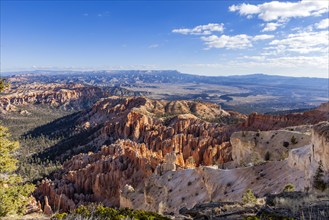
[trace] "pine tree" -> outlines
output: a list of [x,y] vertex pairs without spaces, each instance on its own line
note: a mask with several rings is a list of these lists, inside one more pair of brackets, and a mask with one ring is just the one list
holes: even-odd
[[251,189],[247,189],[245,193],[243,194],[242,199],[243,204],[256,204],[257,200],[257,199]]
[[320,190],[323,191],[326,189],[326,184],[323,179],[324,173],[322,161],[320,159],[319,165],[316,171],[313,181],[313,185],[315,188]]
[[24,184],[22,178],[15,174],[17,167],[16,165],[17,161],[15,158],[15,152],[19,147],[18,142],[10,141],[10,135],[7,128],[0,126],[0,189],[0,217],[5,216],[9,214],[19,214],[24,213],[25,208],[29,200],[29,196],[33,191],[35,187],[31,184]]
[[2,92],[7,86],[8,88],[8,83],[3,79],[0,78],[0,92]]

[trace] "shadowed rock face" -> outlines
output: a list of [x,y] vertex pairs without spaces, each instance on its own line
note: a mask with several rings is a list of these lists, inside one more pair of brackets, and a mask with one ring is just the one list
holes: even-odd
[[312,144],[313,142],[312,151],[315,162],[319,162],[322,161],[324,170],[328,172],[329,172],[329,122],[325,121],[316,125],[312,130]]
[[[297,189],[302,190],[306,184],[301,179],[305,172],[288,165],[288,161],[274,161],[261,166],[255,171],[252,167],[227,171],[215,169],[203,169],[203,165],[221,164],[231,161],[231,146],[228,140],[233,132],[241,130],[248,130],[278,128],[284,127],[288,123],[281,123],[282,117],[258,117],[257,123],[225,124],[211,123],[199,118],[205,118],[209,120],[222,117],[235,117],[241,120],[246,119],[243,115],[230,113],[213,104],[185,101],[155,101],[142,97],[126,98],[112,97],[98,101],[90,110],[82,113],[76,125],[76,129],[81,131],[99,128],[91,135],[93,140],[89,145],[99,146],[100,151],[93,153],[77,155],[64,164],[63,171],[55,175],[55,181],[43,181],[37,189],[38,198],[48,195],[50,205],[54,207],[59,203],[62,210],[69,210],[80,204],[93,201],[102,202],[108,205],[125,206],[160,211],[176,211],[180,208],[186,206],[191,207],[197,203],[227,198],[231,200],[239,199],[247,186],[261,195],[265,194],[264,187],[269,187],[268,192],[283,188],[285,184],[294,183]],[[303,117],[295,116],[299,119],[293,120],[293,125],[304,124],[323,119],[321,114],[317,119],[319,109],[313,112],[303,113]],[[192,191],[186,192],[186,185],[190,182],[195,184]],[[290,177],[282,182],[282,174],[294,173]],[[155,170],[166,171],[160,178],[158,174],[154,174]],[[181,197],[177,200],[172,192],[180,193]],[[180,192],[166,184],[174,184]],[[163,192],[164,197],[157,196],[156,192]],[[261,178],[257,185],[253,179]],[[229,198],[226,188],[232,191]],[[307,115],[314,118],[310,122]],[[231,184],[238,182],[232,189]],[[167,182],[174,177],[175,181]],[[171,171],[176,167],[178,171]],[[188,201],[195,201],[186,205]],[[223,184],[230,185],[225,188]],[[276,182],[272,184],[274,177]]]

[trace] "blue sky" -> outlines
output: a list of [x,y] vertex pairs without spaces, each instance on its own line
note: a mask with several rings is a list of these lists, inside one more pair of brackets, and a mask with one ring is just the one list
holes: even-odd
[[328,0],[296,1],[231,1],[63,1],[1,1],[1,72],[42,69],[88,70],[129,69],[174,69],[188,73],[207,75],[223,75],[261,73],[298,76],[328,77]]

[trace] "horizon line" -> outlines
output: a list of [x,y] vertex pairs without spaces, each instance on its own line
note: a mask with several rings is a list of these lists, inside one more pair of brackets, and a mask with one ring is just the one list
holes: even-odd
[[258,75],[271,76],[289,77],[298,78],[312,78],[325,79],[329,79],[329,74],[328,72],[328,77],[315,77],[307,76],[285,75],[276,74],[262,73],[254,73],[236,74],[222,75],[224,74],[218,75],[202,74],[188,73],[173,69],[110,69],[88,70],[78,70],[80,69],[75,70],[69,69],[71,70],[59,69],[36,69],[34,70],[30,70],[8,71],[1,71],[0,69],[0,75],[9,77],[15,75],[22,75],[32,73],[39,71],[61,72],[82,72],[86,73],[91,72],[99,72],[116,71],[120,72],[120,71],[124,72],[125,71],[146,71],[144,72],[151,71],[156,72],[169,71],[178,72],[176,73],[191,75],[207,77],[225,77],[244,76]]

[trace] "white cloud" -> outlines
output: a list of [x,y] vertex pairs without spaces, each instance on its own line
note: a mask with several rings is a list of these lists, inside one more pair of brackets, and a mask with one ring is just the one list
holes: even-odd
[[273,31],[274,31],[279,27],[283,25],[282,23],[274,22],[269,22],[271,23],[266,23],[264,28],[263,28],[262,32]]
[[245,34],[241,34],[239,35],[229,36],[225,35],[217,36],[216,35],[206,36],[201,37],[201,40],[205,42],[205,43],[208,47],[208,49],[212,48],[216,48],[237,49],[244,49],[250,47],[252,47],[252,41],[265,40],[274,38],[274,36],[272,35],[263,35],[249,36]]
[[100,17],[105,17],[110,16],[110,12],[109,11],[105,11],[105,12],[98,13],[97,16]]
[[242,3],[244,4],[237,5],[233,5],[229,7],[229,11],[234,12],[239,11],[240,15],[249,15],[256,14],[260,13],[260,9],[257,5],[253,5]]
[[241,35],[237,35],[233,36],[222,35],[219,37],[215,35],[213,35],[206,37],[201,37],[201,41],[202,39],[208,47],[209,48],[218,48],[237,49],[241,49],[249,47],[253,46],[252,45],[250,41],[250,37],[248,35],[242,34]]
[[314,25],[316,26],[315,27],[318,29],[327,29],[329,26],[329,18],[327,18],[322,20],[318,23]]
[[252,38],[253,41],[262,40],[266,40],[275,38],[274,37],[274,35],[269,35],[264,34],[260,35],[257,35]]
[[220,23],[211,23],[204,25],[200,25],[190,29],[186,28],[174,29],[171,31],[174,33],[178,33],[188,35],[186,34],[199,35],[209,35],[213,33],[214,32],[218,32],[222,33],[224,30],[224,24]]
[[248,4],[233,5],[229,7],[229,10],[233,12],[237,12],[241,15],[245,16],[252,15],[258,15],[258,18],[263,20],[267,22],[272,21],[286,21],[292,18],[314,16],[318,16],[324,13],[328,12],[328,0],[316,0],[312,1],[308,0],[304,0],[296,2],[284,2],[274,1],[268,2],[261,4],[256,5]]
[[152,44],[147,47],[149,48],[158,48],[159,46],[159,44]]
[[304,65],[307,66],[317,66],[328,67],[328,60],[327,56],[283,56],[285,57],[280,57],[268,59],[268,62],[272,63],[272,65],[277,64],[275,65],[289,67],[299,66],[303,67]]
[[257,61],[261,61],[265,60],[266,57],[264,56],[244,56],[240,58],[242,59],[253,60]]
[[[277,30],[277,28],[283,25],[287,22],[292,18],[298,18],[314,16],[319,16],[325,13],[328,13],[328,0],[316,0],[312,1],[308,0],[303,0],[296,2],[288,2],[290,1],[283,2],[275,1],[267,2],[260,4],[247,4],[245,3],[237,5],[233,5],[228,8],[232,12],[238,12],[240,15],[245,16],[249,19],[252,17],[256,16],[263,21],[267,22],[264,26],[262,32],[273,31]],[[328,27],[328,19],[325,19],[316,25],[318,29],[324,29]]]
[[295,34],[290,34],[284,39],[276,40],[272,40],[269,44],[273,46],[264,49],[275,50],[279,53],[290,52],[294,52],[302,54],[307,54],[313,52],[319,52],[328,53],[328,40],[329,36],[328,31],[324,31],[316,32],[311,31],[307,32],[303,32]]

